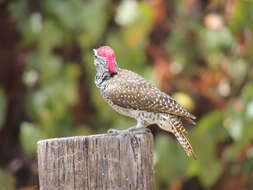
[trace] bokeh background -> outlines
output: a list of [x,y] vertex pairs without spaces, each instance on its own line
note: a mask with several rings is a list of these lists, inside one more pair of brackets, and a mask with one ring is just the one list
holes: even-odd
[[196,127],[188,126],[189,136],[198,158],[196,161],[187,157],[183,150],[173,137],[155,127],[151,127],[155,137],[154,156],[156,190],[228,190],[253,189],[253,35],[253,0],[247,0],[93,0],[0,0],[0,190],[38,190],[38,176],[36,154],[36,141],[46,138],[103,133],[110,128],[122,129],[134,125],[135,121],[119,115],[104,102],[94,84],[95,69],[93,63],[92,49],[104,45],[109,45],[116,51],[116,57],[120,67],[132,70],[140,74],[172,96],[198,118]]

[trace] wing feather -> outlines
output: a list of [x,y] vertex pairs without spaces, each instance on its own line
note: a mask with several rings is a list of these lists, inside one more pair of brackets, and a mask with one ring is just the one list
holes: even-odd
[[191,114],[186,110],[178,103],[171,97],[157,88],[139,75],[130,71],[126,70],[120,70],[117,75],[113,77],[105,90],[106,96],[115,104],[121,107],[137,110],[143,110],[151,112],[156,112],[167,113],[177,115],[183,117],[189,121],[193,123],[196,117]]

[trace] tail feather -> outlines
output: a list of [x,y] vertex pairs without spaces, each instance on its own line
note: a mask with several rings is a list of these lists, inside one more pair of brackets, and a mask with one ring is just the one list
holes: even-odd
[[184,119],[190,122],[192,125],[196,125],[196,122],[191,118],[187,118],[185,117]]
[[181,145],[185,151],[188,156],[192,156],[195,160],[196,158],[196,156],[193,149],[191,145],[185,136],[185,132],[186,132],[185,128],[183,126],[182,122],[179,117],[175,116],[176,117],[172,117],[166,120],[170,121],[169,122],[171,126],[171,132],[174,134],[178,141]]
[[185,117],[183,118],[191,123],[191,124],[196,125],[196,122],[194,120],[197,118],[195,116],[189,113],[187,117]]
[[192,156],[196,161],[196,154],[195,154],[193,149],[191,145],[187,139],[182,131],[178,129],[174,128],[174,134],[177,139],[181,145],[184,149],[188,156]]

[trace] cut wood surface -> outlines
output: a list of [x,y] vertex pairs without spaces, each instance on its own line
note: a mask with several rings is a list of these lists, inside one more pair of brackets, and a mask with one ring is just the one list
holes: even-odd
[[38,143],[38,162],[39,172],[40,190],[79,190],[83,189],[92,190],[154,190],[153,167],[153,137],[150,132],[141,134],[107,135],[78,136],[74,137],[49,139],[40,141]]

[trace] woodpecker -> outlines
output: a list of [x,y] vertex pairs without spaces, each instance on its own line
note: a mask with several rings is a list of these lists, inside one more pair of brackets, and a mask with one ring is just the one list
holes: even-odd
[[119,68],[119,67],[116,61],[114,52],[112,48],[108,46],[103,46],[97,49],[93,49],[94,53],[94,62],[96,69],[95,84],[100,90],[101,95],[110,106],[119,113],[137,120],[137,125],[126,130],[109,129],[108,133],[113,133],[118,134],[136,130],[143,129],[152,124],[157,124],[160,128],[173,134],[186,152],[188,156],[191,156],[196,159],[193,149],[189,142],[185,136],[186,132],[182,122],[182,118],[194,124],[195,116],[191,114],[171,97],[157,88],[141,76],[129,70]]

